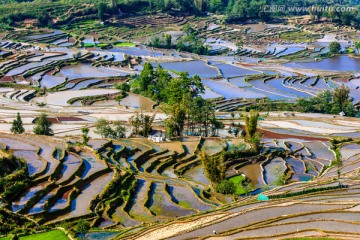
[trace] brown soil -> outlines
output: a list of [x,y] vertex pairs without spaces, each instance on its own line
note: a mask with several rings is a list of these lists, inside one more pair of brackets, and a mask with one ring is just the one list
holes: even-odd
[[283,134],[272,132],[267,130],[261,129],[258,128],[258,132],[262,133],[263,135],[262,137],[264,138],[279,139],[293,138],[306,140],[313,141],[327,141],[330,139],[323,137],[325,138],[319,137],[303,136],[291,135],[287,134]]

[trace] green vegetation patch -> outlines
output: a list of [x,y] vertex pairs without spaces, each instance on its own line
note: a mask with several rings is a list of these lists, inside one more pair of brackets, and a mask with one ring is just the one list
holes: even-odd
[[181,201],[177,204],[180,206],[184,208],[191,208],[191,206],[188,202],[184,201]]
[[35,240],[39,239],[46,240],[66,240],[70,239],[65,235],[65,233],[59,230],[56,230],[48,232],[39,234],[28,235],[30,236],[28,236],[20,237],[21,240]]
[[314,34],[303,32],[289,32],[287,33],[282,33],[280,36],[280,38],[285,40],[294,42],[298,43],[305,42],[313,42],[317,39],[321,39],[321,35]]
[[245,177],[241,175],[237,175],[237,176],[232,177],[228,179],[229,181],[233,182],[236,187],[235,195],[236,193],[236,195],[240,195],[246,193],[246,189],[242,186],[242,183],[245,179]]
[[97,44],[89,43],[84,43],[83,45],[85,48],[90,47],[95,47],[96,45]]
[[118,42],[113,44],[115,45],[113,46],[120,47],[135,47],[136,45],[136,44],[129,42]]

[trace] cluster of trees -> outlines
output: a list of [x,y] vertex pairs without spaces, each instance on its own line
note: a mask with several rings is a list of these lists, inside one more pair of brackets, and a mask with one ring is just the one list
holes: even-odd
[[[74,0],[62,0],[61,3],[66,4],[81,4],[85,2],[94,4],[94,7],[86,7],[76,15],[81,16],[97,13],[98,18],[103,21],[110,15],[119,13],[119,9],[124,12],[133,13],[133,12],[142,13],[147,13],[157,11],[167,12],[174,11],[189,14],[203,15],[207,12],[222,14],[226,15],[226,21],[230,22],[239,21],[243,21],[251,19],[259,19],[263,21],[267,21],[275,17],[298,15],[310,14],[314,20],[326,17],[332,21],[347,25],[359,26],[360,20],[360,12],[356,1],[350,0],[335,0],[330,3],[325,0],[311,1],[310,0],[304,1],[292,0],[288,1],[280,0],[112,0],[106,3],[99,0],[88,0],[84,1]],[[39,7],[38,1],[25,1],[28,2],[34,2],[34,8],[39,8],[39,10],[31,8],[25,8],[19,11],[22,5],[16,2],[23,2],[20,0],[3,0],[3,3],[13,3],[11,4],[21,6],[13,9],[17,11],[10,12],[2,17],[2,23],[9,25],[13,25],[16,21],[21,21],[27,18],[37,18],[42,26],[46,26],[52,23],[51,18],[55,18],[64,13],[62,11],[51,13],[51,17],[48,13]],[[309,7],[313,6],[320,7],[331,7],[354,6],[353,11],[318,11],[310,8],[306,11],[298,11],[288,8],[283,11],[264,11],[265,7],[271,5],[282,5],[294,7]]]
[[144,114],[145,113],[138,113],[138,112],[130,118],[129,121],[133,128],[133,129],[132,133],[137,136],[141,135],[139,136],[147,137],[149,133],[150,133],[152,129],[152,125],[155,118],[156,113],[155,112],[152,116]]
[[205,45],[204,44],[202,40],[197,37],[195,33],[192,29],[187,23],[185,26],[184,24],[183,31],[187,34],[184,36],[182,36],[175,44],[172,40],[172,36],[169,34],[164,34],[160,36],[155,36],[150,39],[148,45],[152,47],[160,48],[173,49],[177,49],[177,51],[188,52],[195,53],[201,55],[208,55],[209,53],[209,48]]
[[146,96],[159,103],[163,102],[172,105],[179,102],[183,99],[184,95],[189,95],[193,98],[199,96],[204,90],[200,77],[196,76],[190,78],[187,73],[179,73],[180,77],[178,78],[174,78],[165,70],[159,65],[156,70],[153,67],[150,63],[145,63],[144,68],[140,75],[131,83],[131,91]]
[[[37,135],[45,135],[49,136],[53,135],[53,131],[51,127],[52,126],[52,122],[48,119],[47,120],[47,115],[44,113],[37,118],[35,125],[33,129],[33,133]],[[23,123],[21,117],[19,113],[17,113],[17,117],[13,120],[12,125],[10,131],[15,134],[22,134],[25,132],[25,128],[23,127]]]
[[155,70],[150,63],[145,63],[144,69],[138,77],[131,82],[131,91],[143,95],[152,99],[162,105],[163,110],[171,116],[166,120],[167,136],[172,137],[181,136],[184,132],[189,135],[201,135],[203,136],[216,135],[218,129],[223,128],[223,124],[216,120],[214,106],[208,101],[201,98],[200,94],[204,92],[204,87],[199,76],[189,77],[187,73],[179,73],[179,78],[174,78],[165,70],[160,66]]
[[[227,15],[226,20],[230,22],[237,21],[242,21],[250,19],[259,19],[266,21],[274,17],[310,14],[315,20],[325,16],[333,21],[346,25],[358,26],[360,22],[360,12],[357,6],[357,2],[352,0],[335,0],[330,3],[326,0],[310,1],[311,0],[304,1],[292,0],[288,1],[280,0],[112,0],[107,3],[99,0],[87,0],[83,1],[75,0],[62,0],[61,3],[68,4],[94,3],[95,7],[87,7],[79,14],[83,16],[89,14],[97,13],[98,18],[104,21],[109,15],[118,13],[120,8],[123,12],[136,12],[147,13],[157,11],[168,12],[176,10],[182,13],[202,15],[209,12]],[[2,18],[3,23],[11,25],[18,20],[23,20],[27,18],[38,18],[39,22],[45,26],[51,23],[50,19],[47,16],[47,12],[42,10],[38,11],[32,8],[24,9],[21,11],[11,12]],[[270,5],[282,5],[294,7],[310,7],[316,5],[316,7],[322,7],[355,6],[352,11],[319,11],[309,8],[309,11],[299,11],[288,9],[276,12],[264,11],[264,7]],[[21,0],[3,0],[2,3],[10,3],[20,5],[19,2],[24,2]],[[29,0],[28,2],[38,3],[38,1],[33,1]],[[60,10],[59,15],[64,14]],[[56,18],[56,14],[50,18]]]
[[164,106],[163,109],[171,116],[165,121],[167,133],[168,137],[173,137],[180,136],[184,133],[187,135],[205,136],[205,137],[218,135],[218,131],[224,128],[224,124],[216,119],[215,115],[215,111],[214,107],[212,103],[200,97],[191,98],[191,95],[183,95],[190,97],[185,97],[181,102],[170,105]]
[[[168,12],[175,9],[185,13],[202,14],[209,12],[221,14],[226,14],[228,22],[237,21],[242,21],[250,19],[261,19],[262,21],[266,21],[274,17],[289,15],[293,15],[310,14],[315,20],[325,16],[333,21],[339,22],[345,25],[352,25],[356,26],[360,21],[360,14],[356,1],[350,0],[341,1],[339,0],[335,0],[330,3],[326,0],[310,1],[311,0],[305,1],[292,0],[288,1],[280,0],[142,0],[124,0],[122,1],[118,1],[120,7],[134,11],[141,9],[146,9],[152,11],[159,11]],[[294,7],[311,7],[316,5],[316,7],[327,7],[356,6],[352,11],[319,11],[309,8],[308,11],[298,11],[288,8],[283,11],[274,12],[268,11],[264,11],[265,7],[271,5],[282,5]]]
[[157,36],[152,37],[149,41],[149,46],[159,48],[165,48],[170,49],[174,47],[173,43],[172,42],[172,36],[169,34],[162,34],[161,37]]
[[329,90],[320,93],[316,96],[310,99],[300,98],[298,101],[297,106],[301,108],[298,109],[303,112],[313,112],[329,114],[338,114],[343,111],[347,116],[355,116],[355,111],[351,96],[350,95],[350,90],[347,86],[343,85],[341,87],[336,89],[332,92]]
[[203,151],[200,155],[200,159],[204,168],[206,175],[211,182],[215,187],[217,192],[225,194],[234,194],[237,188],[234,183],[224,178],[226,170],[224,162],[228,161],[230,159],[236,159],[251,156],[258,155],[262,148],[261,141],[261,134],[257,130],[259,115],[259,113],[255,111],[251,111],[249,114],[244,116],[245,127],[244,125],[245,132],[244,139],[251,147],[249,150],[245,144],[239,144],[238,146],[232,147],[229,151],[225,151],[218,155],[214,155],[210,156]]
[[100,135],[103,138],[120,139],[125,137],[126,129],[120,121],[117,121],[111,122],[107,120],[102,118],[103,119],[100,119],[96,122],[95,127],[96,128],[95,133]]
[[[25,188],[26,188],[30,180],[28,175],[28,171],[26,167],[21,167],[20,160],[13,155],[9,154],[9,156],[4,156],[0,158],[0,192],[1,198],[5,200],[9,200],[9,198],[12,198],[14,194],[18,193]],[[25,163],[22,164],[25,165]]]
[[329,46],[329,52],[333,54],[337,54],[341,51],[341,47],[340,43],[336,42],[331,42]]

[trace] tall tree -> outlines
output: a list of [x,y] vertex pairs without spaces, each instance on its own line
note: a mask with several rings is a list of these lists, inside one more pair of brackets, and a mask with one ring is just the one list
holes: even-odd
[[75,230],[77,234],[78,234],[83,238],[81,239],[85,239],[85,235],[90,229],[90,223],[86,220],[82,219],[77,223],[76,228]]
[[82,135],[83,143],[84,145],[88,145],[89,139],[90,141],[90,136],[88,135],[89,133],[89,129],[88,127],[84,127],[80,130],[82,131]]
[[350,90],[348,86],[345,86],[343,83],[340,88],[336,88],[333,93],[333,113],[338,113],[341,111],[347,112],[350,110],[348,109],[353,109],[352,100],[350,97]]
[[171,34],[165,34],[165,40],[167,49],[168,48],[170,48],[172,44],[172,38]]
[[17,115],[16,119],[13,120],[11,129],[10,130],[12,133],[17,134],[21,134],[25,132],[25,130],[23,126],[23,123],[21,118],[20,113],[17,113]]
[[170,116],[165,122],[168,136],[171,137],[181,136],[184,129],[185,122],[186,118],[186,113],[184,109],[185,108],[182,108],[180,104],[174,104],[173,106],[169,106],[167,111],[166,111]]
[[221,182],[225,177],[225,168],[223,164],[224,159],[222,155],[220,156],[210,156],[204,151],[200,154],[200,158],[204,168],[206,175],[211,182],[216,184]]
[[107,11],[108,6],[103,2],[99,3],[97,7],[98,13],[98,15],[97,13],[99,19],[102,21],[106,20],[105,19],[105,14]]
[[140,91],[147,91],[151,83],[154,79],[155,78],[153,66],[152,67],[151,63],[145,63],[144,66],[143,70],[140,74],[139,79],[139,85]]
[[329,51],[334,54],[338,54],[339,53],[341,49],[341,45],[339,43],[335,41],[336,42],[331,42],[329,46]]
[[258,121],[259,115],[259,113],[255,111],[251,111],[249,114],[244,116],[245,126],[246,136],[249,140],[251,138],[255,135],[257,128]]
[[47,115],[44,113],[42,113],[38,119],[36,121],[35,125],[33,129],[33,132],[37,135],[46,135],[50,136],[53,135],[53,131],[51,127],[52,126],[52,122],[51,121],[47,119]]
[[255,131],[257,131],[258,120],[259,118],[259,113],[255,111],[251,111],[249,115],[245,115],[244,119],[245,121],[245,123],[246,141],[249,142],[255,152],[258,152],[260,149],[260,143],[261,145],[260,139],[261,135]]
[[156,113],[155,113],[151,116],[147,115],[143,113],[139,114],[138,111],[136,114],[132,116],[129,120],[130,123],[133,127],[133,134],[142,136],[147,137],[151,130],[152,125],[156,115]]

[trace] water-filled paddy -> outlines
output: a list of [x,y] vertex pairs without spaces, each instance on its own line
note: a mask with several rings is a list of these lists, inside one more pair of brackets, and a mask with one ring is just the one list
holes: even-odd
[[257,163],[253,164],[250,164],[243,167],[238,170],[243,173],[243,174],[251,180],[251,183],[254,188],[258,188],[264,185],[265,184],[263,178],[261,164],[263,163]]
[[40,83],[40,87],[52,88],[60,84],[61,84],[66,81],[65,77],[57,76],[48,75],[44,75],[41,80]]
[[87,88],[90,85],[97,83],[98,83],[102,80],[92,79],[88,80],[82,81],[78,83],[74,86],[68,85],[70,86],[66,85],[65,87],[68,88],[68,87],[73,89],[71,90],[79,90],[83,88]]
[[284,160],[281,158],[274,158],[276,159],[272,159],[269,163],[264,166],[264,179],[267,184],[271,184],[278,180],[281,176],[284,171],[286,170],[286,166]]
[[198,166],[194,168],[193,168],[186,172],[184,176],[189,179],[199,183],[202,184],[206,185],[210,185],[210,183],[208,179],[205,174],[204,169],[202,166]]
[[232,85],[239,87],[247,87],[251,86],[250,84],[245,81],[245,78],[247,77],[234,77],[236,78],[232,78],[228,80]]
[[61,69],[60,72],[61,75],[68,78],[69,80],[79,78],[87,78],[96,77],[100,78],[103,77],[107,77],[120,76],[119,72],[114,71],[110,69],[106,70],[95,67],[93,67],[88,64],[76,64],[78,65],[70,66]]
[[165,192],[163,183],[155,183],[154,185],[154,189],[152,193],[152,197],[150,202],[150,206],[149,208],[155,215],[159,215],[167,217],[176,217],[188,215],[194,213],[194,211],[192,210],[187,209],[183,208],[171,201],[170,196]]
[[43,184],[39,184],[41,185],[38,185],[28,189],[22,196],[18,201],[13,202],[12,207],[12,211],[16,212],[17,211],[21,209],[25,206],[26,202],[30,200],[36,193],[42,189],[43,189],[44,185]]
[[301,97],[305,97],[307,98],[311,96],[307,93],[302,91],[298,91],[297,89],[289,87],[286,87],[283,83],[283,79],[281,78],[276,78],[266,81],[266,84],[276,89],[281,92],[289,94],[292,96]]
[[195,195],[192,189],[187,188],[183,186],[177,185],[170,185],[169,188],[170,194],[172,197],[176,202],[178,204],[183,207],[188,208],[189,208],[201,211],[206,211],[212,209],[212,206],[206,204],[199,200]]
[[216,69],[208,66],[206,64],[204,61],[186,61],[182,62],[178,62],[158,63],[152,63],[153,66],[156,66],[161,65],[163,68],[176,71],[177,72],[188,72],[190,76],[198,75],[199,77],[204,78],[215,77],[219,75],[219,74]]
[[272,86],[267,84],[267,81],[265,84],[263,79],[256,79],[249,82],[255,88],[265,92],[264,94],[270,93],[274,95],[278,95],[278,99],[275,100],[278,100],[283,99],[287,99],[296,98],[295,96],[286,92],[279,92],[277,88],[273,88]]
[[81,165],[81,161],[79,158],[72,154],[70,154],[65,157],[65,159],[63,165],[61,178],[57,181],[60,182],[62,182],[68,180],[76,171],[80,166]]
[[224,77],[226,78],[238,76],[247,75],[259,74],[260,72],[255,71],[250,69],[243,68],[236,66],[228,64],[219,64],[221,65],[216,65],[217,69],[218,67],[220,71],[223,76]]
[[317,69],[321,70],[336,71],[358,71],[360,67],[360,59],[352,58],[348,56],[344,55],[340,55],[332,58],[328,58],[321,61],[313,62],[295,62],[284,64],[285,66],[297,68]]
[[137,192],[135,196],[128,201],[131,201],[129,215],[137,220],[142,221],[146,221],[144,222],[150,221],[154,218],[150,213],[149,211],[144,205],[146,201],[150,185],[150,184],[151,183],[141,179],[138,179],[138,183],[139,181]]
[[39,97],[34,99],[33,101],[38,102],[44,102],[51,105],[69,106],[68,102],[70,99],[78,97],[93,96],[103,95],[110,94],[118,93],[119,91],[118,90],[110,89],[91,89],[87,90],[82,90],[66,91],[60,92],[48,93],[48,95],[44,97]]
[[85,239],[90,240],[108,240],[112,239],[120,233],[116,232],[90,232],[92,233],[88,233],[85,235]]
[[105,164],[96,158],[96,156],[88,152],[80,152],[79,155],[82,158],[85,165],[85,170],[82,175],[81,178],[84,179],[88,177],[97,172],[106,168]]
[[206,79],[202,80],[203,84],[210,88],[213,91],[220,95],[221,95],[227,99],[231,99],[248,98],[250,99],[255,98],[264,98],[265,96],[266,95],[256,93],[252,91],[245,88],[238,88],[227,83],[223,81],[205,80]]
[[37,154],[37,152],[35,151],[18,150],[14,150],[13,153],[16,157],[24,159],[26,161],[28,169],[28,172],[30,176],[37,173],[41,172],[41,171],[45,166],[45,161],[41,160]]
[[96,195],[100,194],[103,190],[104,186],[106,186],[112,179],[114,173],[112,172],[111,172],[99,177],[87,185],[83,190],[78,197],[71,202],[71,212],[59,218],[62,219],[77,217],[89,213],[88,208],[89,205],[91,200],[95,198]]

